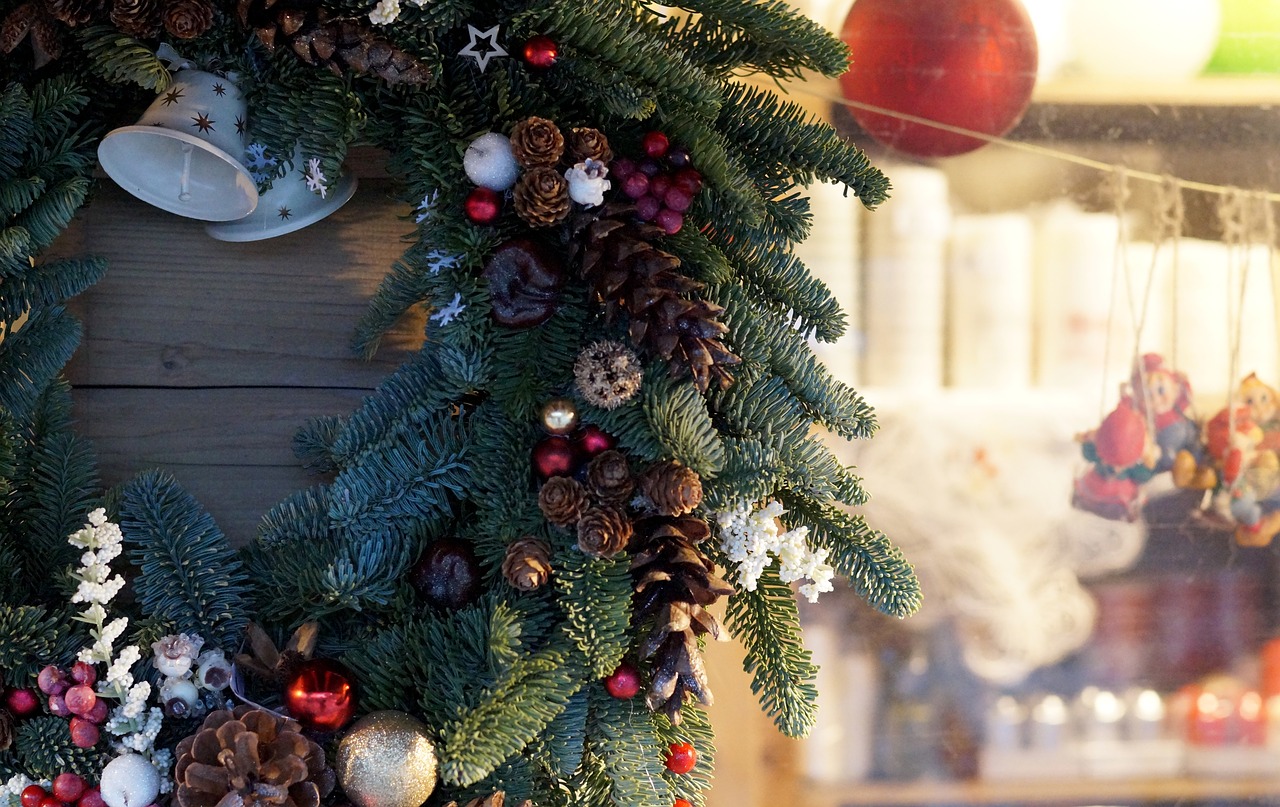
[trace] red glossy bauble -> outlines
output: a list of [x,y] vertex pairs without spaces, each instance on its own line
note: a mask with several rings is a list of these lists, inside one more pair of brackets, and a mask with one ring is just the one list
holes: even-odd
[[673,807],[694,807],[688,800],[680,798],[676,798],[673,803]]
[[545,70],[553,67],[558,58],[558,44],[547,35],[536,35],[527,40],[523,49],[523,59],[529,67],[540,70]]
[[531,454],[531,461],[534,472],[540,479],[545,480],[555,476],[572,476],[578,468],[580,455],[573,442],[564,436],[553,435],[540,440],[534,447]]
[[588,459],[606,451],[616,448],[617,444],[616,438],[593,425],[586,425],[578,433],[575,439],[579,450]]
[[476,187],[468,196],[464,203],[464,213],[473,224],[486,225],[496,220],[501,210],[501,195],[496,191],[483,187]]
[[618,699],[629,699],[635,697],[641,689],[641,682],[638,670],[631,663],[623,662],[613,673],[606,677],[604,682],[606,689],[611,696]]
[[684,774],[689,772],[696,766],[698,755],[691,743],[671,743],[665,762],[666,768],[675,774]]
[[339,662],[329,659],[311,659],[304,662],[285,684],[283,699],[290,715],[309,730],[329,732],[339,730],[351,720],[357,708],[357,699],[354,676],[350,670]]
[[[846,99],[990,135],[1003,135],[1019,121],[1029,104],[1036,77],[1038,50],[1032,22],[1019,0],[856,0],[847,16],[841,36],[852,52],[851,68],[839,79]],[[902,152],[921,157],[951,156],[974,150],[984,144],[982,140],[852,107],[852,116],[876,140]]]

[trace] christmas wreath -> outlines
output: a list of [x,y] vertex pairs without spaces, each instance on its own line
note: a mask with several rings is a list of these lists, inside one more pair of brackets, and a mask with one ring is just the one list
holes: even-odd
[[[701,805],[713,752],[700,643],[732,633],[744,645],[755,692],[782,732],[801,736],[814,721],[814,668],[801,643],[793,582],[812,600],[839,575],[880,611],[905,616],[920,600],[911,568],[890,542],[845,507],[865,501],[859,479],[815,436],[814,424],[844,438],[869,437],[875,426],[869,406],[816,362],[805,340],[834,340],[845,327],[838,304],[789,252],[810,226],[804,183],[838,181],[872,207],[889,187],[861,152],[775,94],[736,80],[749,72],[783,78],[845,69],[846,48],[777,0],[686,0],[678,14],[641,0],[199,0],[0,0],[0,575],[0,795],[24,807],[322,805],[533,804]],[[297,169],[314,195],[333,192],[349,147],[378,146],[415,216],[415,238],[355,326],[355,349],[372,355],[383,332],[412,306],[428,308],[424,346],[354,412],[301,425],[295,448],[319,481],[270,510],[247,545],[236,549],[188,493],[161,471],[103,491],[90,445],[73,431],[64,369],[80,333],[64,304],[107,271],[97,258],[41,259],[92,192],[101,145],[148,107],[179,107],[205,76],[207,94],[241,96],[248,112],[234,132],[252,138],[235,190],[254,198]],[[229,122],[196,111],[187,140],[227,131]],[[723,625],[710,606],[727,598]]]

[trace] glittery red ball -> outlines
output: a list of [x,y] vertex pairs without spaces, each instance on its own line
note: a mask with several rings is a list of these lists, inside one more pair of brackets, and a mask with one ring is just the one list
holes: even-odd
[[545,480],[555,476],[572,476],[576,471],[579,464],[580,455],[573,442],[564,436],[553,435],[540,440],[532,449],[531,460],[534,472],[540,479]]
[[523,58],[526,64],[532,68],[540,70],[546,70],[553,66],[558,58],[558,44],[547,35],[537,35],[527,40],[523,49]]
[[20,718],[29,717],[37,713],[40,706],[40,700],[33,689],[27,688],[14,688],[5,693],[5,705],[13,715]]
[[606,451],[616,448],[617,444],[616,438],[593,425],[586,425],[578,433],[575,438],[578,448],[587,459]]
[[501,210],[501,197],[499,193],[488,188],[476,187],[465,200],[464,207],[465,214],[472,223],[480,225],[486,225],[495,221]]
[[691,771],[696,765],[698,755],[691,743],[671,743],[665,762],[666,768],[675,774],[685,774]]
[[283,699],[290,715],[301,723],[305,728],[317,731],[336,731],[346,725],[354,715],[357,705],[354,677],[350,670],[340,663],[329,659],[312,659],[304,662],[285,685]]
[[618,699],[629,699],[635,697],[641,689],[641,682],[638,670],[631,663],[624,662],[611,674],[604,681],[606,689],[611,696]]
[[[849,100],[990,135],[1003,135],[1017,123],[1029,104],[1036,79],[1038,57],[1037,42],[1030,17],[1018,0],[857,0],[847,16],[841,36],[852,52],[851,68],[840,78],[844,97]],[[983,146],[982,140],[854,107],[851,115],[873,138],[906,154],[925,157],[957,155]]]

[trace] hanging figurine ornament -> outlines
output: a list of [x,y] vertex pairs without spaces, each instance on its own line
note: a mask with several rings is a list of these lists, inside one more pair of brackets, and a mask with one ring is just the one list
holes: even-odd
[[500,25],[495,25],[483,31],[468,23],[469,43],[460,51],[458,55],[473,59],[482,74],[486,70],[491,60],[495,58],[508,56],[507,51],[498,43]]

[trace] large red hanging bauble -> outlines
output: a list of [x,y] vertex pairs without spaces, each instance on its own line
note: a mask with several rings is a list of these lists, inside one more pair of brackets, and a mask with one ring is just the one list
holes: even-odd
[[358,707],[352,672],[339,662],[328,659],[311,659],[303,662],[285,685],[283,699],[290,715],[308,729],[327,732],[339,730],[350,721]]
[[[1030,101],[1036,77],[1038,55],[1036,39],[1031,20],[1019,0],[856,0],[846,19],[841,36],[852,52],[851,67],[840,79],[844,96],[850,100],[994,136],[1004,135],[1020,120]],[[983,145],[982,140],[856,108],[850,110],[856,121],[876,140],[906,154],[924,157],[950,156],[971,151]]]

